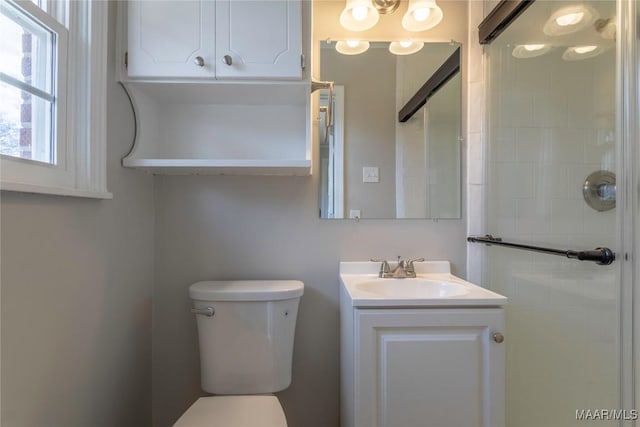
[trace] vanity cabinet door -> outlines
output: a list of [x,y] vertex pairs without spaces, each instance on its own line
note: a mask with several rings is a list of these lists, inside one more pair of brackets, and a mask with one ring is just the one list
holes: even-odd
[[215,75],[215,54],[214,50],[215,24],[215,3],[209,0],[131,0],[128,5],[128,62],[127,71],[129,76],[135,78],[206,78],[213,79]]
[[355,316],[355,405],[354,422],[357,427],[497,427],[504,426],[504,363],[505,345],[498,342],[504,330],[502,309],[357,309]]
[[248,79],[262,78],[267,79],[301,79],[302,75],[301,57],[302,53],[302,19],[301,0],[216,0],[216,29],[217,79],[231,78]]

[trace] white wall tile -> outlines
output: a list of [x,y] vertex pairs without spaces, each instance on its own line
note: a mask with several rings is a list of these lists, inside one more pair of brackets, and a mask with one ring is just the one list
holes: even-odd
[[469,135],[467,148],[468,152],[467,165],[468,163],[467,174],[467,178],[468,184],[484,184],[484,148],[481,133],[470,133]]

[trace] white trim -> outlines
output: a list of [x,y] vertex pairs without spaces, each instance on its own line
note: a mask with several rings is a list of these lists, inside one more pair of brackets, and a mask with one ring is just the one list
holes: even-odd
[[[618,219],[618,233],[620,253],[617,254],[617,262],[621,263],[619,306],[620,312],[620,383],[621,407],[640,409],[640,368],[637,364],[640,359],[640,299],[638,293],[640,274],[640,259],[637,252],[640,247],[640,197],[637,190],[640,180],[640,120],[637,116],[640,112],[640,66],[638,62],[640,55],[639,31],[637,26],[640,12],[636,0],[617,0],[618,18],[617,24],[619,37],[617,45],[618,94],[617,105],[620,110],[617,121],[617,131],[620,147],[618,151]],[[628,425],[637,425],[634,421]]]
[[13,77],[2,72],[0,72],[0,80],[8,84],[9,85],[43,99],[52,103],[55,99],[52,95],[20,80]]
[[332,112],[333,125],[334,159],[334,212],[335,218],[345,218],[344,211],[344,86],[335,84],[334,88]]
[[107,191],[103,192],[99,191],[85,190],[75,188],[71,188],[35,185],[9,182],[4,181],[0,183],[0,190],[3,191],[16,192],[35,193],[51,195],[67,196],[88,198],[101,199],[113,199],[113,194]]

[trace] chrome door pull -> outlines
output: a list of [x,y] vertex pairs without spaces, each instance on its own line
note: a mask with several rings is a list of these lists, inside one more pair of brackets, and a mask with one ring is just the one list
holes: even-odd
[[224,55],[223,60],[226,65],[231,66],[233,62],[232,57],[229,55]]
[[205,65],[205,62],[203,57],[199,56],[197,56],[194,60],[195,65],[202,67]]
[[190,311],[195,314],[198,315],[203,315],[209,317],[213,317],[215,313],[215,311],[213,307],[208,307],[204,308],[199,308],[201,309],[196,308],[192,308]]

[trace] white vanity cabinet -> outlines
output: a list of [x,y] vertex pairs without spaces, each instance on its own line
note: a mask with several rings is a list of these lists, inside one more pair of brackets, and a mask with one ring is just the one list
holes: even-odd
[[128,2],[128,31],[127,76],[132,79],[151,79],[160,78],[183,79],[288,79],[298,80],[302,79],[302,19],[301,0],[179,0],[134,0]]
[[414,262],[416,278],[379,278],[380,263],[370,262],[340,262],[341,427],[504,427],[505,395],[505,343],[504,307],[507,298],[451,274],[449,262],[443,261]]
[[[504,361],[505,345],[495,341],[493,334],[501,334],[504,329],[502,308],[495,308],[357,309],[351,309],[352,315],[343,316],[343,370],[343,400],[353,400],[342,408],[342,427],[498,427],[504,425]],[[502,335],[496,335],[498,342]]]

